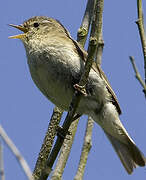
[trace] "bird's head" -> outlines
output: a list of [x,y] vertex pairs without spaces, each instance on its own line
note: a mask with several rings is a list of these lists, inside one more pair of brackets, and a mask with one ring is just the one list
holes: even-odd
[[10,38],[23,40],[22,41],[25,43],[32,39],[36,39],[34,38],[40,39],[46,36],[58,36],[56,35],[64,36],[62,35],[66,36],[67,35],[67,31],[66,30],[57,20],[43,16],[35,16],[25,21],[23,24],[19,25],[10,24],[10,26],[11,26],[18,29],[24,33],[13,36],[8,37]]

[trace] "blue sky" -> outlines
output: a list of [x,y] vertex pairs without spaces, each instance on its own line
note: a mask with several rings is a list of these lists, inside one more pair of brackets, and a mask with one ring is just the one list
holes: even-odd
[[[16,0],[12,1],[5,0],[1,2],[1,8],[0,15],[1,19],[0,28],[1,45],[0,62],[0,80],[1,84],[0,103],[0,119],[1,123],[11,138],[24,156],[31,168],[33,170],[47,127],[54,105],[49,102],[40,92],[32,82],[26,61],[25,51],[22,44],[19,40],[14,40],[8,39],[8,36],[18,34],[17,30],[9,27],[7,24],[20,24],[29,17],[37,15],[44,15],[56,18],[61,21],[75,39],[77,30],[79,28],[86,4],[86,1],[78,0],[64,0],[60,1],[54,0],[50,1],[46,0],[42,1],[29,0],[21,1]],[[103,69],[107,76],[119,100],[123,114],[121,116],[122,121],[129,133],[133,138],[140,149],[146,154],[146,143],[145,139],[146,135],[146,112],[145,108],[146,104],[142,89],[134,76],[134,73],[128,57],[131,55],[135,56],[137,66],[142,76],[144,75],[143,66],[143,58],[141,46],[137,27],[135,23],[137,16],[136,1],[130,1],[124,0],[122,1],[105,1],[104,11],[103,36],[105,44],[103,55]],[[129,180],[135,180],[139,179],[144,180],[146,176],[146,168],[137,168],[131,176],[127,175],[112,147],[100,127],[95,124],[93,131],[93,145],[88,160],[84,177],[84,180],[93,179],[99,179],[104,180],[108,179]],[[76,171],[81,149],[87,117],[83,116],[80,122],[68,163],[63,176],[63,180],[68,180],[73,179]],[[25,180],[26,178],[14,157],[5,145],[4,150],[4,160],[6,179]],[[145,12],[145,20],[146,18],[146,2],[143,1],[143,8]]]

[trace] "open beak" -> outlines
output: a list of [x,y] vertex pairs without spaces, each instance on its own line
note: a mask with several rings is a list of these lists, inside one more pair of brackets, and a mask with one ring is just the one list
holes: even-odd
[[9,26],[16,28],[25,33],[16,35],[12,36],[9,36],[9,38],[14,39],[23,39],[28,31],[27,28],[26,28],[22,25],[17,25],[9,24]]

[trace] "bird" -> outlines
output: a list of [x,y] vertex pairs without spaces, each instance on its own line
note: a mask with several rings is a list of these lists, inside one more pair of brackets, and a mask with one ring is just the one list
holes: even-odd
[[[9,37],[13,39],[20,39],[23,43],[26,51],[27,61],[32,79],[38,88],[46,97],[50,101],[57,106],[66,111],[68,111],[75,89],[74,85],[78,84],[84,69],[88,54],[78,42],[72,38],[68,31],[58,20],[44,16],[35,16],[23,22],[24,23],[19,25],[9,24],[13,27],[19,29],[23,33]],[[139,166],[143,167],[146,163],[145,157],[128,133],[119,118],[121,111],[117,98],[101,68],[93,63],[87,82],[85,86],[86,94],[82,96],[79,105],[77,109],[77,113],[82,115],[84,114],[90,116],[103,130],[121,161],[128,174],[131,174],[136,167]]]

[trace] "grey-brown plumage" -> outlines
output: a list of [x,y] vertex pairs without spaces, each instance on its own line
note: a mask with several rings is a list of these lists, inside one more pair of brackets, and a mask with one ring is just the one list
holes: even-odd
[[[74,91],[73,85],[79,82],[81,75],[83,71],[85,62],[87,57],[87,53],[82,49],[78,43],[74,40],[72,38],[66,29],[57,21],[51,18],[45,17],[41,17],[37,16],[30,19],[26,21],[21,25],[18,26],[14,25],[10,25],[17,28],[24,32],[24,34],[19,35],[11,37],[21,39],[25,47],[30,71],[33,80],[36,85],[45,96],[51,101],[58,106],[64,109],[64,110],[68,110],[69,105],[71,101]],[[93,64],[93,66],[89,74],[88,82],[86,86],[87,96],[83,96],[77,110],[78,114],[86,114],[92,117],[101,127],[110,141],[119,157],[123,165],[129,174],[131,174],[136,166],[145,166],[145,158],[134,142],[130,137],[121,122],[119,118],[121,111],[120,107],[115,94],[112,89],[106,77],[101,69]]]

